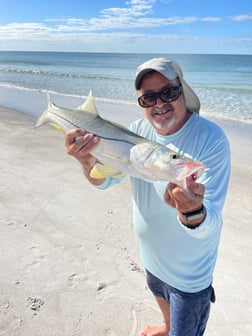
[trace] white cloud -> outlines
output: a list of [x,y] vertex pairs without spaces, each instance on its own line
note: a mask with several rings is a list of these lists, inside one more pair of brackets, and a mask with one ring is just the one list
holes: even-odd
[[223,20],[222,18],[218,17],[204,17],[206,18],[202,18],[201,21],[206,22],[219,22]]
[[41,36],[46,34],[46,35],[52,31],[51,29],[43,24],[39,23],[11,23],[4,26],[0,26],[0,39],[4,40],[21,39],[19,38],[26,39],[37,37],[40,38]]
[[[220,39],[203,38],[196,36],[173,34],[147,34],[124,32],[88,32],[84,34],[78,32],[74,33],[67,33],[53,34],[44,32],[44,34],[37,37],[34,35],[29,38],[21,38],[19,35],[16,39],[8,40],[8,50],[32,50],[45,51],[49,50],[62,51],[69,51],[114,52],[144,52],[167,53],[209,52],[210,53],[214,50],[222,51],[220,50],[235,50],[240,54],[241,46],[248,48],[252,41],[248,39]],[[0,34],[0,50],[6,50],[6,41],[2,40]]]
[[252,15],[251,15],[243,14],[245,15],[240,15],[231,17],[229,18],[233,21],[240,22],[248,21],[252,21]]
[[[252,16],[248,15],[242,15],[226,18],[206,16],[208,17],[196,17],[192,16],[180,17],[155,17],[152,15],[154,3],[158,0],[130,0],[125,3],[125,7],[120,8],[115,7],[102,10],[97,17],[88,18],[63,17],[46,19],[42,22],[20,23],[11,23],[0,26],[0,49],[6,49],[6,45],[13,50],[16,48],[26,49],[49,50],[73,50],[80,51],[84,50],[99,51],[103,50],[120,51],[134,51],[133,49],[144,52],[150,51],[150,47],[158,52],[164,48],[164,40],[166,48],[175,49],[170,52],[186,52],[181,44],[185,47],[190,48],[194,43],[196,51],[200,43],[208,45],[206,41],[218,43],[209,37],[205,40],[189,34],[189,28],[193,23],[202,22],[209,24],[226,20],[230,20],[238,22],[248,21],[252,20]],[[157,28],[171,27],[177,25],[186,25],[184,31],[188,33],[183,35],[158,33]],[[248,45],[252,42],[241,37],[240,42]],[[145,34],[146,28],[153,29],[150,35]],[[161,0],[165,2],[174,0]],[[234,40],[237,45],[239,40]],[[223,44],[225,44],[227,40],[223,40]],[[178,39],[181,43],[177,43]]]
[[[117,7],[104,9],[99,13],[97,17],[89,18],[75,18],[73,17],[46,19],[41,23],[14,23],[4,26],[0,26],[0,37],[7,39],[3,34],[8,34],[9,38],[15,38],[15,36],[27,35],[32,36],[41,34],[43,35],[51,33],[56,34],[85,33],[89,32],[106,31],[126,30],[146,28],[150,28],[167,27],[173,25],[191,24],[197,22],[217,22],[223,20],[221,17],[205,17],[201,18],[197,17],[163,17],[159,18],[151,16],[156,0],[130,0],[125,3],[126,6],[121,8]],[[251,20],[252,16],[247,15],[233,16],[230,20],[237,21],[244,21]],[[174,1],[172,0],[162,0],[165,1]]]
[[129,5],[129,7],[121,8],[111,8],[105,9],[101,11],[101,17],[109,17],[114,16],[119,17],[117,16],[135,17],[144,16],[148,14],[152,13],[153,4],[157,1],[155,0],[132,0],[125,3]]

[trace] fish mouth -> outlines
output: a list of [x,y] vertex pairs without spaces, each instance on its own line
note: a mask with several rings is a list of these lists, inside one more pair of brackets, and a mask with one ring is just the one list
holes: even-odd
[[185,164],[183,162],[182,164],[177,166],[178,172],[177,180],[180,181],[184,180],[185,179],[190,176],[194,176],[196,180],[200,177],[206,168],[205,165],[202,164],[198,162],[189,162]]

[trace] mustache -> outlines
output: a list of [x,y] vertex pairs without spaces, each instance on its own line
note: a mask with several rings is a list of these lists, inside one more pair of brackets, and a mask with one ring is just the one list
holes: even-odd
[[157,106],[153,108],[152,113],[157,114],[161,114],[167,112],[169,110],[173,110],[173,106],[170,104],[168,103],[166,104],[161,107],[157,107]]

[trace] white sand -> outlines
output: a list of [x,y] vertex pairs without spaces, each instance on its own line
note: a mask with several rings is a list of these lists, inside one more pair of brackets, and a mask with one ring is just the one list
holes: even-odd
[[[37,130],[32,129],[32,118],[5,108],[0,108],[0,151],[1,155],[0,214],[0,335],[17,336],[38,336],[42,335],[59,336],[92,336],[96,335],[121,336],[136,336],[148,324],[160,324],[162,320],[151,294],[146,288],[143,270],[138,253],[138,245],[131,223],[131,196],[128,180],[106,191],[97,190],[83,178],[78,162],[66,155],[62,136],[49,127],[44,127]],[[206,336],[237,336],[252,335],[252,277],[251,172],[252,125],[229,127],[223,124],[232,146],[233,158],[233,169],[230,190],[224,213],[224,227],[214,281],[218,301],[213,305]]]

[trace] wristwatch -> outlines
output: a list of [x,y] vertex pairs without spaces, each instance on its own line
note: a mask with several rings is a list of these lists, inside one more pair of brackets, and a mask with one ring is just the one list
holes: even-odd
[[[193,221],[197,219],[199,219],[203,217],[203,214],[205,214],[205,208],[203,204],[202,204],[201,208],[197,210],[189,212],[182,212],[182,214],[186,219],[188,222]],[[197,225],[195,226],[193,226],[193,228],[199,226]],[[192,226],[190,226],[188,227],[192,228]],[[186,226],[188,226],[188,225],[183,224]]]

